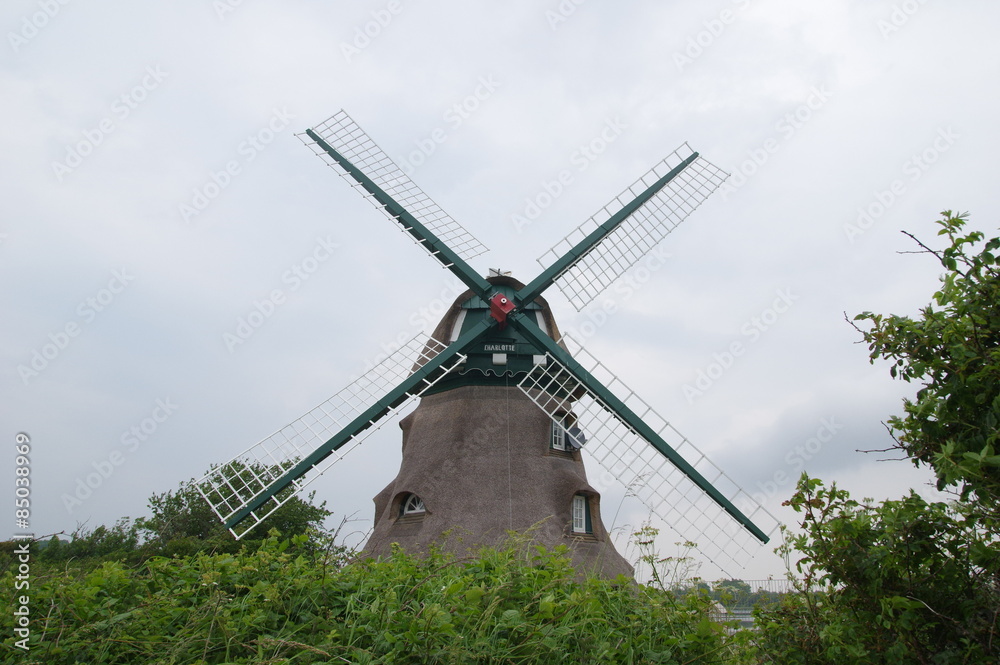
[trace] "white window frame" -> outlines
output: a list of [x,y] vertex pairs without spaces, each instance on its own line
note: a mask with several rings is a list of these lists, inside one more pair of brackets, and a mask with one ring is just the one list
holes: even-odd
[[565,417],[563,417],[559,422],[552,420],[551,427],[550,448],[554,450],[563,451],[569,450],[566,435],[566,430],[563,424]]
[[588,499],[585,495],[577,494],[573,496],[572,509],[572,532],[578,534],[587,534],[587,513],[589,510]]
[[422,499],[415,494],[411,494],[407,495],[402,506],[402,516],[424,514],[426,511],[426,507]]

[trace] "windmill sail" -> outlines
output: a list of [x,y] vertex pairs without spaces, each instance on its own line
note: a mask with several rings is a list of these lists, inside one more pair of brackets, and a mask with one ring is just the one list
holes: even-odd
[[[444,419],[435,409],[452,408],[460,390],[487,423],[504,421],[488,403],[503,401],[505,413],[522,406],[502,395],[516,395],[523,407],[516,425],[531,426],[532,435],[524,437],[523,468],[537,473],[541,464],[558,465],[568,476],[548,489],[561,492],[548,516],[597,503],[600,494],[587,484],[577,447],[588,452],[685,538],[698,541],[714,562],[738,562],[740,552],[767,541],[777,522],[672,427],[592,358],[576,351],[583,364],[555,342],[555,324],[538,311],[542,292],[556,282],[578,310],[602,292],[697,208],[728,176],[684,144],[543,256],[544,271],[527,285],[506,277],[483,278],[466,263],[486,249],[419,189],[343,111],[302,135],[302,141],[368,196],[387,216],[469,287],[434,335],[451,343],[415,340],[329,400],[205,476],[197,485],[221,520],[238,537],[267,517],[414,398],[426,395],[425,426],[410,418],[412,445],[442,457],[432,470],[443,473],[459,461],[473,466],[468,478],[479,479],[481,457],[466,449],[452,450],[453,438],[440,439],[440,423],[461,420],[461,408]],[[429,486],[426,475],[401,473],[400,487],[390,486],[375,498],[384,518],[394,524],[406,513],[403,499]],[[545,453],[548,435],[556,435],[548,420],[566,429],[558,453],[573,456],[579,470],[563,458]],[[471,497],[493,512],[490,496],[466,496],[450,507],[468,512]],[[440,477],[438,485],[454,491],[456,477]],[[508,472],[508,498],[513,497],[513,475]],[[579,547],[600,550],[585,537]],[[425,515],[444,515],[448,510],[433,511],[428,504]],[[553,538],[562,542],[561,526],[555,525]],[[578,533],[575,520],[569,537]]]
[[[611,285],[682,222],[724,182],[728,175],[697,154],[685,143],[669,155],[538,259],[545,270],[543,276],[555,283],[578,311]],[[589,238],[600,239],[597,243],[588,242]]]
[[486,248],[419,188],[342,109],[330,118],[299,136],[302,141],[341,175],[352,181],[352,186],[365,190],[376,207],[402,226],[404,231],[413,235],[407,214],[441,241],[439,246],[429,246],[422,237],[414,236],[427,250],[448,268],[452,263],[442,250],[446,247],[466,261],[486,252]]
[[[384,416],[393,415],[432,386],[465,357],[455,354],[443,368],[417,381],[412,389],[403,391],[394,398],[388,398],[412,375],[410,370],[427,365],[445,349],[445,344],[419,334],[355,381],[296,420],[255,444],[231,460],[213,469],[196,484],[200,492],[220,519],[237,538],[241,537],[337,462],[389,419]],[[295,469],[338,435],[343,439],[322,458],[299,472]],[[374,414],[368,413],[381,401],[387,403]],[[275,486],[287,477],[288,481],[281,487]]]
[[[573,349],[573,357],[585,370],[588,380],[582,381],[557,358],[550,354],[520,381],[518,387],[559,426],[568,412],[576,417],[575,425],[587,435],[584,449],[653,513],[676,531],[684,540],[699,543],[699,551],[728,575],[744,567],[747,561],[778,528],[777,520],[689,441],[597,360],[569,338],[563,337]],[[642,433],[622,417],[622,410],[610,404],[606,393],[599,395],[596,384],[611,393],[649,429]]]

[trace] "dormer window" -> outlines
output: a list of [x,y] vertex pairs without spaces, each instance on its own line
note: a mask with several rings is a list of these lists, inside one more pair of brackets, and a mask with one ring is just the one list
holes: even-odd
[[456,341],[460,337],[465,321],[467,313],[467,309],[461,309],[458,313],[451,333],[450,340],[452,342]]
[[549,332],[546,320],[541,309],[534,311],[535,316],[535,320],[538,326],[546,335],[551,337],[551,333]]
[[426,511],[426,510],[423,500],[418,496],[414,494],[407,494],[401,503],[400,516],[423,515]]

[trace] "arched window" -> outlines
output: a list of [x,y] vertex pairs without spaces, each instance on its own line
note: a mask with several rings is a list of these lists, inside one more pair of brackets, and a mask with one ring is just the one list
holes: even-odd
[[590,508],[590,503],[587,496],[582,494],[577,494],[573,496],[572,509],[572,521],[571,525],[573,534],[592,534],[593,531]]
[[422,499],[418,496],[414,494],[407,494],[401,503],[400,516],[419,515],[425,514],[426,510],[425,505]]

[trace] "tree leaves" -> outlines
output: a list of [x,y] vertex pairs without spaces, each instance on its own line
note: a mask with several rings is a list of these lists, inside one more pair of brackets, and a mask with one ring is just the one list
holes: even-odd
[[[803,554],[796,564],[806,581],[800,594],[787,598],[780,607],[766,609],[759,615],[761,653],[767,661],[787,663],[980,663],[1000,661],[1000,548],[1000,455],[996,454],[1000,413],[1000,278],[995,251],[1000,247],[1000,237],[984,242],[981,231],[962,234],[967,215],[945,211],[938,223],[951,245],[937,252],[910,236],[946,270],[932,304],[922,309],[919,318],[863,312],[853,321],[867,321],[871,328],[862,331],[872,363],[888,361],[890,377],[922,383],[913,400],[904,400],[903,415],[888,419],[896,443],[914,462],[934,470],[939,489],[956,488],[960,500],[951,503],[929,502],[913,492],[904,498],[875,505],[852,500],[847,492],[804,475],[787,504],[802,516],[802,532],[789,538],[779,551],[788,556],[795,550]],[[822,592],[809,587],[815,583],[826,585]]]
[[855,317],[855,321],[868,321],[871,327],[862,332],[869,347],[871,361],[891,360],[890,376],[924,383],[914,401],[904,401],[904,415],[889,420],[901,448],[918,463],[931,467],[937,473],[940,488],[955,487],[962,495],[973,495],[984,504],[995,505],[1000,499],[1000,470],[979,452],[997,441],[1000,418],[1000,276],[996,251],[1000,246],[1000,237],[983,242],[984,234],[977,231],[962,234],[968,214],[945,211],[938,223],[940,236],[946,236],[951,244],[940,252],[932,251],[947,272],[941,277],[941,288],[933,295],[938,311],[926,306],[918,319],[865,312]]

